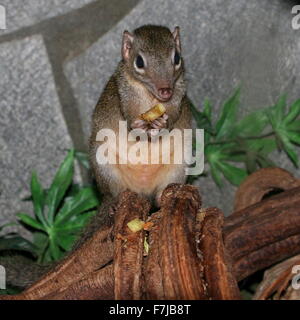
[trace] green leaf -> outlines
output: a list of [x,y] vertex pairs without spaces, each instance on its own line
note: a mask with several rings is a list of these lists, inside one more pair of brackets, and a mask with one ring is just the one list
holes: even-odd
[[44,226],[36,220],[29,216],[30,215],[20,213],[16,215],[21,221],[27,225],[36,229],[44,231],[46,230]]
[[77,238],[77,236],[75,235],[70,235],[68,234],[67,236],[61,235],[59,235],[59,245],[66,251],[70,251],[72,248]]
[[207,99],[205,99],[204,104],[204,108],[203,112],[205,116],[210,122],[211,124],[212,119],[211,114],[212,116],[212,107],[211,102]]
[[230,181],[232,184],[237,186],[241,184],[246,177],[248,176],[247,172],[243,169],[235,167],[224,162],[221,162],[217,165],[219,165],[220,169],[224,175],[226,179]]
[[83,152],[75,151],[75,157],[86,169],[90,169],[90,164],[88,154]]
[[252,173],[256,171],[257,167],[256,163],[257,163],[256,155],[252,153],[247,153],[247,158],[246,156],[245,162],[247,170],[248,173]]
[[74,169],[74,150],[70,151],[60,167],[47,194],[46,203],[48,207],[48,218],[51,224],[52,222],[53,224],[55,212],[64,196],[72,181]]
[[286,95],[284,95],[280,97],[278,101],[274,107],[274,114],[275,120],[278,124],[279,123],[283,120],[285,114],[286,102]]
[[192,113],[192,114],[196,122],[197,128],[202,129],[212,134],[213,134],[210,120],[204,112],[200,112],[191,102],[190,105]]
[[254,112],[244,118],[235,125],[234,132],[234,134],[243,137],[256,136],[262,133],[268,123],[268,118],[266,114],[265,110],[260,110],[255,112]]
[[[233,96],[226,101],[216,125],[216,129],[213,135],[206,134],[205,145],[205,157],[210,166],[211,173],[217,185],[221,186],[221,173],[228,180],[235,185],[239,185],[243,179],[247,176],[247,172],[243,169],[230,165],[229,162],[238,162],[244,164],[249,172],[253,172],[259,167],[266,167],[275,165],[267,156],[275,150],[284,150],[296,167],[298,164],[298,157],[293,144],[300,145],[300,119],[298,118],[300,114],[300,99],[294,102],[286,115],[286,95],[281,96],[275,105],[262,110],[256,111],[245,117],[236,124],[236,118],[239,99],[239,90],[237,90]],[[198,118],[198,123],[202,123],[211,117],[211,107],[208,101],[203,112]],[[269,125],[273,130],[269,131]]]
[[222,156],[223,159],[226,160],[234,162],[242,162],[242,163],[246,162],[247,154],[247,150],[242,149],[238,148],[234,148],[229,152],[227,153]]
[[33,172],[31,180],[31,191],[35,214],[39,220],[44,226],[48,226],[44,216],[43,211],[45,199],[45,194],[43,189],[40,183],[39,182],[36,172]]
[[221,176],[218,169],[217,165],[220,160],[222,155],[220,146],[216,145],[207,145],[205,148],[205,156],[210,167],[210,172],[213,179],[217,185],[217,186],[221,188],[222,186],[222,181]]
[[49,238],[48,234],[47,234],[43,232],[38,231],[33,233],[33,244],[39,249],[44,247],[45,245],[45,244]]
[[216,127],[217,137],[218,139],[222,137],[229,136],[233,129],[236,122],[236,120],[237,108],[239,104],[240,90],[238,89],[231,98],[228,99],[225,103],[222,110],[221,115],[218,121],[217,122]]
[[52,257],[55,261],[60,259],[62,255],[61,251],[60,250],[58,245],[57,245],[55,240],[54,239],[50,239],[50,252]]
[[296,144],[300,145],[300,133],[292,132],[287,132],[287,136],[289,139],[291,141]]
[[246,145],[249,150],[258,152],[264,154],[268,154],[276,150],[276,143],[274,138],[264,138],[262,139],[255,139],[247,141]]
[[291,131],[291,121],[298,116],[298,102],[296,101],[290,109],[289,118],[284,117],[284,108],[283,106],[286,98],[282,98],[280,102],[278,102],[276,106],[268,109],[267,113],[271,124],[275,132],[276,138],[276,142],[279,150],[284,150],[290,159],[297,168],[298,166],[298,157],[292,143],[297,144],[299,143],[299,138],[297,132],[297,127],[293,127]]
[[223,153],[221,158],[228,161],[232,162],[236,162],[245,163],[248,173],[252,173],[257,169],[257,165],[264,167],[273,166],[273,163],[268,159],[266,155],[270,153],[276,149],[276,144],[274,138],[265,138],[263,139],[243,140],[240,145],[233,146],[228,150],[224,153]]
[[75,196],[67,201],[56,216],[55,223],[56,227],[58,224],[65,223],[67,219],[68,220],[70,216],[75,216],[83,212],[94,208],[98,206],[99,205],[99,201],[94,189],[89,187],[90,188],[84,188]]
[[208,162],[210,166],[212,176],[214,180],[219,187],[223,185],[222,184],[220,172],[224,175],[224,177],[232,183],[232,184],[237,185],[247,176],[247,172],[244,170],[233,166],[229,164],[224,161],[226,159],[230,159],[230,154],[229,156],[230,151],[234,146],[234,144],[227,144],[222,146],[218,145],[211,145],[206,147],[206,153]]
[[262,155],[258,155],[257,157],[257,161],[260,167],[263,168],[272,167],[276,167],[275,163],[272,161],[266,156]]
[[52,262],[56,260],[52,257],[50,249],[50,246],[48,246],[44,253],[44,254],[42,258],[44,258],[41,261],[42,263],[47,264]]
[[283,137],[281,137],[281,140],[283,144],[283,148],[286,153],[296,167],[298,167],[298,157],[296,151],[295,151],[293,146],[288,139],[289,138]]
[[0,237],[0,251],[3,250],[13,250],[26,251],[31,253],[35,253],[35,250],[36,248],[31,242],[24,238],[20,236],[14,235],[10,236],[8,236]]
[[290,131],[300,132],[300,120],[294,120],[294,121],[286,125],[286,128]]
[[210,163],[210,168],[212,177],[215,182],[217,186],[221,188],[222,186],[222,179],[220,174],[216,166],[212,163]]
[[285,117],[284,121],[287,125],[288,124],[294,121],[300,114],[300,99],[296,101],[295,101],[290,108],[290,110],[287,116]]
[[85,212],[79,215],[74,216],[73,215],[72,220],[67,221],[69,222],[64,224],[63,223],[55,227],[55,231],[60,232],[67,232],[72,231],[73,233],[75,229],[82,229],[87,223],[97,212],[96,210],[92,210],[92,211]]
[[36,249],[35,251],[37,256],[38,256],[38,263],[43,263],[47,262],[52,261],[50,256],[50,260],[47,260],[47,256],[49,256],[49,235],[43,232],[39,232],[39,231],[33,233],[33,244],[35,245]]
[[277,130],[277,124],[276,120],[274,116],[274,107],[269,107],[271,108],[267,108],[265,111],[268,118],[269,122],[275,132],[276,128]]
[[78,194],[78,193],[82,188],[84,186],[82,186],[78,184],[72,184],[65,195],[65,198],[63,199],[64,203],[71,199]]

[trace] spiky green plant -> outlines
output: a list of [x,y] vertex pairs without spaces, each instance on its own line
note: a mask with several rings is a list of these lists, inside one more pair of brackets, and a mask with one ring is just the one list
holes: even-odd
[[65,252],[70,250],[79,232],[86,224],[91,217],[95,214],[95,210],[99,203],[99,196],[94,187],[88,186],[79,186],[73,183],[74,167],[74,159],[75,153],[72,149],[66,157],[57,172],[49,189],[44,189],[40,183],[37,174],[34,172],[31,179],[31,199],[34,209],[34,217],[24,213],[18,213],[17,216],[22,224],[28,227],[33,233],[33,243],[17,235],[6,235],[0,238],[0,250],[2,245],[2,249],[26,250],[31,252],[37,259],[39,263],[44,263],[59,259],[63,256]]
[[282,96],[274,106],[269,107],[253,112],[242,119],[238,121],[238,113],[240,90],[238,89],[224,104],[217,122],[212,120],[212,106],[208,99],[204,103],[203,111],[199,111],[195,106],[191,105],[191,110],[196,122],[197,127],[205,130],[205,146],[204,150],[206,163],[208,163],[211,175],[218,186],[222,186],[223,177],[234,185],[239,185],[245,178],[249,174],[260,168],[273,166],[277,165],[268,156],[276,149],[284,151],[296,167],[298,167],[298,157],[295,147],[300,145],[300,100],[296,100],[290,107],[287,107],[286,100],[286,96]]

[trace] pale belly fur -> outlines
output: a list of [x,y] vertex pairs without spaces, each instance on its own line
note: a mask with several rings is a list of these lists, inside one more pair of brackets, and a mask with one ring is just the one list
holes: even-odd
[[[169,152],[170,156],[170,163],[163,163],[162,156],[162,149],[160,146],[159,159],[158,164],[151,164],[151,162],[148,164],[134,164],[130,163],[126,164],[121,164],[111,165],[115,176],[117,176],[120,184],[120,188],[124,190],[128,189],[138,193],[142,193],[146,195],[151,195],[157,192],[164,185],[172,182],[176,182],[176,175],[181,172],[180,169],[185,165],[181,164],[174,164],[174,150],[173,143],[171,143]],[[149,143],[148,153],[150,160],[151,154],[151,143]],[[117,159],[119,159],[118,152],[117,154]],[[129,145],[128,148],[129,149],[131,145]]]

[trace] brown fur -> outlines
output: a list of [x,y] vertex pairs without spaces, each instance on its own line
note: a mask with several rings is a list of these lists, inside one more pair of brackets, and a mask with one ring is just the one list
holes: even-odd
[[[184,183],[185,179],[184,169],[185,165],[164,164],[154,165],[105,165],[99,166],[96,160],[96,151],[101,142],[96,142],[96,136],[99,130],[105,128],[113,129],[117,133],[119,129],[119,120],[127,120],[129,130],[132,122],[160,101],[155,94],[155,88],[166,83],[173,85],[173,97],[168,101],[163,103],[166,108],[168,117],[168,130],[175,128],[182,129],[191,128],[191,118],[189,108],[189,102],[185,93],[184,68],[182,60],[180,70],[175,70],[171,60],[172,51],[176,48],[176,42],[169,29],[159,26],[145,26],[135,30],[133,34],[134,39],[129,58],[120,62],[117,69],[110,79],[101,96],[94,111],[92,125],[92,132],[90,140],[90,158],[98,186],[102,192],[116,196],[123,190],[128,189],[146,195],[151,199],[157,198],[164,187],[173,182]],[[140,51],[146,56],[148,68],[144,74],[137,74],[133,66],[135,57]]]

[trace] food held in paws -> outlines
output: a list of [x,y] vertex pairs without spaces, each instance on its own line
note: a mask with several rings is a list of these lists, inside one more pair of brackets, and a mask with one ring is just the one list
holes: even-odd
[[158,104],[156,105],[145,113],[144,112],[141,116],[141,119],[146,121],[151,122],[161,117],[166,111],[166,110],[163,104]]

